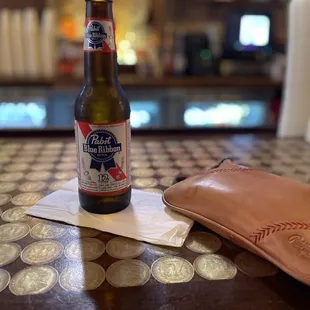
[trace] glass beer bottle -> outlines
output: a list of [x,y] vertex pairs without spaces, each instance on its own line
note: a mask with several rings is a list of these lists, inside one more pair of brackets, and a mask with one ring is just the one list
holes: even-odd
[[82,89],[75,103],[75,131],[77,147],[79,190],[79,196],[81,207],[90,212],[100,214],[108,214],[118,212],[126,208],[130,203],[131,198],[130,155],[130,140],[131,136],[130,123],[130,105],[120,85],[118,78],[116,45],[115,40],[115,30],[112,9],[112,0],[86,0],[86,14],[84,48],[84,81]]

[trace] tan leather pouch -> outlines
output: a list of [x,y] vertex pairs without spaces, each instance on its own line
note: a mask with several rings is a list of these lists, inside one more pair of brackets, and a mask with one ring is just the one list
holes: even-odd
[[167,206],[193,219],[227,239],[248,250],[268,260],[293,277],[310,286],[310,186],[290,179],[274,175],[261,170],[252,169],[238,165],[228,160],[222,163],[217,167],[203,174],[191,177],[171,187],[165,191],[163,198]]

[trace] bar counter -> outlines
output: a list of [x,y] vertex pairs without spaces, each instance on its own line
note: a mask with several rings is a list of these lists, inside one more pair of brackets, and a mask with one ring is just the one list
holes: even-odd
[[[115,237],[106,233],[76,228],[62,223],[54,223],[41,219],[21,216],[20,213],[6,212],[13,208],[28,207],[37,200],[54,191],[76,176],[76,150],[73,138],[17,138],[0,140],[0,201],[0,243],[14,244],[16,251],[14,261],[1,265],[1,261],[6,260],[6,253],[0,251],[0,308],[13,310],[18,309],[83,309],[144,309],[149,310],[192,309],[221,309],[272,310],[310,309],[309,288],[279,270],[275,275],[264,277],[252,277],[239,270],[233,279],[212,281],[203,279],[196,271],[190,282],[175,284],[162,284],[151,273],[152,264],[161,257],[170,256],[184,258],[191,266],[200,254],[191,251],[185,246],[179,250],[158,248],[145,243],[143,253],[135,259],[148,268],[149,275],[139,287],[114,287],[105,276],[110,266],[119,260],[108,255],[107,251],[90,263],[72,259],[67,254],[68,245],[74,241],[79,243],[82,237],[94,238],[106,244]],[[166,138],[155,136],[133,137],[131,154],[133,183],[133,188],[160,193],[173,184],[181,177],[185,178],[212,167],[225,158],[231,158],[237,162],[249,166],[262,168],[274,173],[310,183],[310,146],[301,140],[278,140],[272,136],[266,135],[197,136],[190,134],[184,136],[173,136]],[[39,240],[52,241],[59,246],[59,254],[53,260],[42,265],[34,265],[25,259],[25,248]],[[220,250],[216,253],[235,261],[236,256],[244,250],[219,237],[222,243]],[[141,277],[127,266],[116,271],[116,275],[130,274],[135,281]],[[175,269],[168,265],[163,272],[170,276],[184,271]],[[21,236],[8,242],[4,242],[8,231]],[[203,227],[196,223],[191,231],[208,231]],[[70,275],[67,271],[75,267],[76,272]],[[133,285],[134,281],[127,285]]]

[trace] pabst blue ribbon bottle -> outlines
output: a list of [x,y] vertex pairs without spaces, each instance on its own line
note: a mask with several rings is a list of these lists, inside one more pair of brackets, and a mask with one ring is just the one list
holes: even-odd
[[130,140],[131,136],[130,121],[130,105],[121,87],[118,79],[116,46],[115,41],[115,29],[113,21],[112,0],[86,0],[86,14],[84,48],[84,84],[75,104],[75,128],[77,148],[78,164],[79,195],[81,207],[92,213],[105,214],[114,213],[125,209],[130,203],[131,198],[130,155]]

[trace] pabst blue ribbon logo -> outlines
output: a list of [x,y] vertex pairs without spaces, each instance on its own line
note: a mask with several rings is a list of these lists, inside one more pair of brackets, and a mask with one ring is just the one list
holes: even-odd
[[92,159],[90,168],[98,170],[100,172],[103,165],[105,169],[107,171],[112,168],[116,168],[117,166],[114,159],[115,154],[122,152],[122,144],[118,142],[114,134],[106,130],[100,129],[92,132],[88,135],[86,140],[83,146],[83,151],[89,154]]
[[88,46],[89,48],[98,49],[102,48],[103,46],[102,42],[107,39],[107,34],[102,24],[96,21],[93,21],[89,23],[86,30],[86,37],[88,41]]

